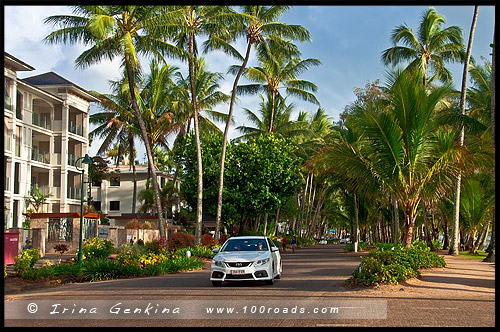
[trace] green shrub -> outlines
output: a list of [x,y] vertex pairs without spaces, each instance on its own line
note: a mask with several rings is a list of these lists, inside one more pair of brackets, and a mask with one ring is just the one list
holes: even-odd
[[85,239],[85,243],[82,248],[82,252],[84,256],[83,258],[87,260],[90,259],[106,258],[112,253],[114,249],[114,245],[111,241],[105,240],[104,240],[97,237],[93,238]]
[[185,257],[188,250],[191,251],[191,255],[195,257],[204,258],[212,258],[216,255],[215,254],[212,250],[212,249],[206,246],[203,246],[199,247],[195,247],[181,248],[176,250],[172,252],[171,253],[172,256],[176,255],[180,257]]
[[[368,246],[368,243],[362,241],[358,243],[358,250],[361,251],[366,250]],[[346,243],[346,251],[349,252],[354,251],[354,243]]]
[[352,277],[345,282],[348,284],[355,284],[361,286],[371,286],[380,284],[395,283],[411,278],[416,278],[420,276],[420,269],[439,267],[445,267],[446,265],[444,258],[430,251],[426,244],[418,242],[409,248],[403,248],[400,246],[393,246],[388,249],[388,246],[379,246],[377,251],[371,251],[368,255],[361,258],[361,263],[356,270],[352,273]]
[[141,246],[133,244],[127,244],[122,244],[116,251],[117,255],[117,259],[121,260],[128,259],[138,259],[143,253],[148,251],[146,246]]
[[27,249],[22,252],[13,259],[15,260],[14,267],[14,271],[18,273],[21,273],[34,267],[34,266],[39,259],[40,257],[40,252],[36,249]]

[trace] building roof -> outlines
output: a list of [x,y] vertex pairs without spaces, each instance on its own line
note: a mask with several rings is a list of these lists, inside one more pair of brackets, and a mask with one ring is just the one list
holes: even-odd
[[88,101],[97,101],[99,100],[92,95],[86,90],[82,88],[61,76],[53,72],[48,72],[43,74],[37,75],[30,77],[22,79],[24,81],[37,86],[65,86],[71,89],[77,94]]
[[4,60],[6,65],[8,65],[13,68],[17,71],[32,71],[36,69],[15,57],[6,52],[4,52]]

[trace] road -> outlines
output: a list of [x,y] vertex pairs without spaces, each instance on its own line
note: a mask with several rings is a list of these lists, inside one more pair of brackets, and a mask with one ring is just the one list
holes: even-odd
[[[299,249],[294,253],[288,251],[283,254],[283,277],[272,285],[256,282],[226,284],[222,287],[212,287],[209,277],[209,269],[145,278],[125,279],[91,283],[66,285],[32,292],[6,296],[6,307],[18,312],[25,310],[27,304],[36,303],[40,309],[51,311],[50,319],[34,319],[35,315],[24,313],[22,319],[10,319],[6,308],[5,326],[39,327],[44,326],[110,326],[145,327],[170,326],[185,327],[264,326],[288,327],[381,326],[494,326],[494,300],[495,296],[494,279],[494,265],[451,257],[447,269],[434,269],[424,273],[421,280],[412,280],[402,284],[362,290],[343,287],[343,283],[359,264],[362,253],[343,253],[344,245],[319,245]],[[206,310],[219,307],[236,309],[231,313],[217,314]],[[89,310],[94,307],[98,312],[107,311],[103,316],[86,312],[77,314],[82,307]],[[465,283],[456,281],[468,271],[469,277]],[[139,314],[125,313],[125,308],[131,311],[140,307]],[[340,308],[340,312],[326,312],[326,308]],[[293,312],[293,308],[306,308],[304,313]],[[168,311],[180,307],[177,317]],[[14,304],[20,304],[14,310]],[[313,313],[312,308],[319,310]]]

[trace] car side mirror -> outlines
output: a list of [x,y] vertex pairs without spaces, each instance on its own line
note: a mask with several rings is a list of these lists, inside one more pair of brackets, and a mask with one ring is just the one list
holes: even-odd
[[272,252],[279,251],[279,248],[277,247],[271,247],[271,250]]
[[218,253],[220,250],[220,248],[215,248],[211,250],[215,253]]

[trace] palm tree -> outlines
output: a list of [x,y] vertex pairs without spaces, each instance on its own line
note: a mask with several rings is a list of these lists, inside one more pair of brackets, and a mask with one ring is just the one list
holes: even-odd
[[[382,56],[382,60],[385,65],[396,65],[406,61],[409,61],[408,70],[418,70],[424,73],[422,81],[424,85],[436,78],[443,82],[452,81],[452,73],[444,66],[448,62],[463,62],[465,58],[464,46],[462,36],[462,30],[459,26],[442,27],[445,22],[445,18],[437,13],[434,8],[428,8],[422,15],[419,27],[416,34],[405,24],[396,27],[392,32],[391,39],[394,46],[383,51]],[[428,75],[429,68],[433,75],[429,80]],[[402,42],[404,46],[398,46],[398,42]]]
[[[188,60],[191,102],[194,122],[194,128],[197,152],[198,184],[198,195],[196,213],[196,224],[194,245],[197,246],[201,245],[202,218],[203,186],[203,171],[200,142],[198,110],[195,80],[196,72],[198,68],[198,62],[196,58],[198,53],[196,39],[197,36],[204,35],[209,36],[209,42],[205,44],[210,45],[210,41],[216,40],[215,44],[221,44],[218,42],[232,39],[227,23],[229,9],[225,6],[180,6],[176,8],[177,18],[172,21],[169,28],[175,35],[175,40],[178,47],[188,50],[189,55]],[[210,49],[208,45],[206,49]]]
[[433,119],[444,98],[450,95],[453,91],[449,83],[429,91],[420,84],[423,74],[404,71],[389,76],[390,105],[386,110],[375,107],[361,107],[353,114],[357,130],[363,135],[357,142],[335,141],[315,156],[315,161],[329,166],[331,172],[341,178],[355,192],[361,192],[372,189],[376,185],[385,187],[398,202],[403,212],[405,229],[404,246],[411,246],[417,211],[428,185],[433,184],[436,195],[441,195],[452,186],[452,180],[456,174],[461,157],[461,148],[454,146],[443,151],[436,134],[436,124]]
[[[247,108],[243,109],[248,121],[253,126],[247,126],[243,125],[236,128],[238,130],[244,135],[237,138],[241,140],[252,138],[256,138],[263,134],[268,133],[271,120],[272,106],[272,101],[271,97],[268,93],[266,101],[262,95],[260,97],[260,107],[256,113]],[[294,121],[290,119],[295,107],[293,103],[286,105],[286,99],[279,96],[276,100],[274,119],[274,133],[278,134],[284,137],[292,137],[304,133],[305,121]]]
[[[262,45],[258,53],[258,59],[260,66],[249,68],[245,70],[245,76],[250,80],[258,83],[239,86],[237,90],[241,93],[253,94],[259,92],[270,94],[272,103],[270,121],[268,131],[272,133],[275,129],[273,125],[276,97],[280,94],[280,89],[285,89],[287,94],[319,105],[319,102],[312,92],[318,91],[316,85],[308,81],[298,79],[297,76],[312,66],[317,66],[321,64],[319,60],[310,58],[303,60],[297,57],[290,58],[289,54],[284,53],[276,42],[271,42]],[[232,66],[231,72],[239,68],[239,66]]]
[[[460,110],[463,116],[465,115],[467,84],[467,77],[469,70],[469,64],[471,57],[472,46],[478,13],[478,6],[475,6],[474,11],[468,44],[463,71],[460,102]],[[459,172],[456,183],[454,216],[452,238],[449,254],[458,256],[459,252],[459,229],[460,207],[460,197],[462,174]],[[464,146],[465,132],[463,127],[460,134],[460,145]]]
[[109,81],[114,94],[102,94],[94,91],[90,92],[99,100],[102,112],[92,114],[89,118],[90,122],[98,126],[88,134],[91,141],[95,136],[104,139],[98,150],[98,154],[102,154],[108,151],[107,157],[112,156],[112,152],[115,148],[111,146],[112,142],[116,142],[116,163],[118,167],[120,157],[123,152],[123,145],[126,145],[129,152],[129,156],[130,164],[133,169],[133,191],[132,208],[131,212],[135,214],[136,197],[137,189],[135,163],[135,145],[134,138],[139,135],[139,130],[135,115],[130,102],[130,94],[128,88],[126,76],[118,81]]
[[[494,29],[493,38],[493,43],[489,45],[492,46],[493,50],[492,54],[491,77],[491,129],[492,143],[493,153],[495,153],[495,107],[495,61],[495,50],[496,32],[495,34],[496,29]],[[488,255],[483,261],[490,262],[494,262],[495,260],[495,214],[495,208],[493,211],[491,240],[489,245],[487,249]]]
[[127,73],[132,105],[138,122],[142,139],[145,145],[149,166],[153,174],[153,185],[155,196],[157,200],[157,209],[161,237],[165,238],[165,219],[162,214],[159,191],[153,159],[152,149],[147,138],[147,133],[136,98],[136,84],[134,80],[134,73],[140,70],[139,54],[150,55],[163,59],[164,55],[178,57],[182,59],[188,58],[189,54],[180,48],[167,42],[164,29],[172,19],[172,12],[165,10],[160,14],[156,6],[136,6],[122,5],[120,6],[73,6],[75,15],[65,15],[51,16],[45,19],[44,23],[62,28],[49,34],[44,40],[50,43],[67,43],[72,44],[81,42],[91,47],[77,57],[76,62],[77,67],[84,68],[99,62],[104,58],[111,59],[119,56],[122,60]]
[[[290,8],[287,6],[244,6],[241,15],[233,15],[234,18],[239,18],[233,27],[236,32],[235,37],[242,35],[246,36],[247,44],[246,53],[241,66],[236,74],[233,86],[227,122],[225,126],[220,165],[218,200],[216,218],[215,239],[219,241],[222,210],[222,200],[224,173],[224,168],[228,137],[230,123],[231,123],[239,80],[246,68],[250,55],[251,50],[253,45],[257,45],[266,38],[279,38],[283,37],[292,40],[298,40],[302,41],[311,40],[309,32],[304,28],[298,25],[287,25],[277,21],[282,14]],[[236,57],[241,59],[238,53]],[[288,43],[281,43],[285,45]]]

